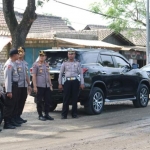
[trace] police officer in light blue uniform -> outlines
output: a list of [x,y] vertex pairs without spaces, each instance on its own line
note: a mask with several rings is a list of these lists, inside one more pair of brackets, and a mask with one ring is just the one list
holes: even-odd
[[28,75],[28,63],[24,60],[25,52],[25,48],[23,47],[19,47],[18,50],[19,55],[19,59],[16,61],[18,74],[19,74],[19,79],[18,83],[19,91],[18,97],[19,96],[18,106],[18,110],[16,118],[18,122],[25,123],[28,121],[21,118],[21,117],[25,104],[27,97],[27,87],[29,91],[30,89],[31,91],[30,81]]
[[5,103],[4,110],[4,129],[14,129],[19,126],[21,125],[17,123],[15,119],[15,117],[17,113],[18,94],[18,84],[19,76],[17,71],[16,62],[17,58],[18,60],[18,50],[16,49],[12,49],[9,54],[10,58],[7,61],[4,66],[4,78],[5,84],[6,98],[4,102]]
[[[82,69],[80,63],[76,60],[75,59],[75,51],[73,49],[69,49],[68,52],[68,61],[63,62],[63,63],[60,70],[59,79],[58,77],[59,87],[58,87],[61,91],[64,88],[63,95],[63,100],[62,117],[60,118],[65,119],[67,119],[68,112],[69,108],[69,104],[71,95],[72,95],[72,118],[78,118],[77,111],[77,103],[79,91],[79,88],[84,89],[84,81]],[[64,84],[64,87],[62,85],[62,76],[64,72],[66,80]],[[78,75],[80,75],[80,82],[78,79]]]
[[[52,89],[52,85],[49,70],[49,64],[45,62],[46,56],[45,52],[44,51],[40,51],[39,54],[39,61],[34,63],[33,66],[32,75],[33,73],[33,80],[34,92],[37,93],[37,111],[39,116],[39,120],[44,121],[49,120],[53,120],[55,119],[48,115],[49,111],[50,101],[50,92]],[[42,100],[44,100],[45,108],[45,116],[43,116],[42,111]]]

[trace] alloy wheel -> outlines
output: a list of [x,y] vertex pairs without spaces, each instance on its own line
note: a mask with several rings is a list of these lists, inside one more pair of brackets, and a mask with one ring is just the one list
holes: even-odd
[[93,97],[93,107],[96,112],[100,112],[103,107],[103,100],[104,102],[102,94],[100,92],[96,92]]

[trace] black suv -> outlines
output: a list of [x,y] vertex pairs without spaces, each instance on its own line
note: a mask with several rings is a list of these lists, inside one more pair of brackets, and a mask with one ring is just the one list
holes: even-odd
[[[150,79],[147,73],[139,69],[133,69],[128,60],[118,53],[110,50],[94,49],[76,49],[76,59],[80,61],[83,69],[85,85],[85,89],[79,92],[78,101],[84,106],[87,113],[92,115],[95,114],[99,114],[102,112],[105,102],[111,102],[125,100],[132,100],[135,107],[146,107],[148,103],[149,99]],[[50,107],[50,111],[52,111],[56,108],[57,104],[62,103],[63,99],[62,93],[58,89],[58,77],[61,65],[67,58],[67,49],[57,50],[50,49],[45,51],[47,55],[47,61],[50,66],[50,73],[54,90],[52,93],[52,103]],[[63,75],[62,81],[64,81],[64,77]],[[31,95],[34,96],[34,94]],[[32,67],[31,70],[32,72]]]

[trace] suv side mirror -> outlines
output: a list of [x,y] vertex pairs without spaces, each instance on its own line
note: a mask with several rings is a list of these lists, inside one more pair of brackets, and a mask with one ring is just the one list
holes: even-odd
[[136,69],[140,67],[139,66],[138,64],[134,64],[133,62],[132,67],[132,69]]

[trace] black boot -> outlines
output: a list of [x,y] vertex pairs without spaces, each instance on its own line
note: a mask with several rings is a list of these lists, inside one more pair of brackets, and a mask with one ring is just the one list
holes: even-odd
[[14,118],[13,117],[10,121],[10,124],[14,126],[19,127],[22,125],[18,124]]
[[45,117],[42,116],[44,115],[40,115],[39,118],[39,120],[44,121],[46,121]]
[[23,119],[19,116],[18,117],[19,121],[23,123],[26,123],[28,121]]
[[21,124],[24,122],[20,120],[18,116],[17,117],[16,115],[15,120],[16,123],[21,125]]
[[15,129],[16,127],[12,125],[11,124],[9,120],[5,120],[4,123],[4,124],[3,128],[6,129]]
[[3,129],[0,129],[0,133],[2,130]]
[[44,117],[46,120],[54,120],[54,118],[52,118],[47,112]]

